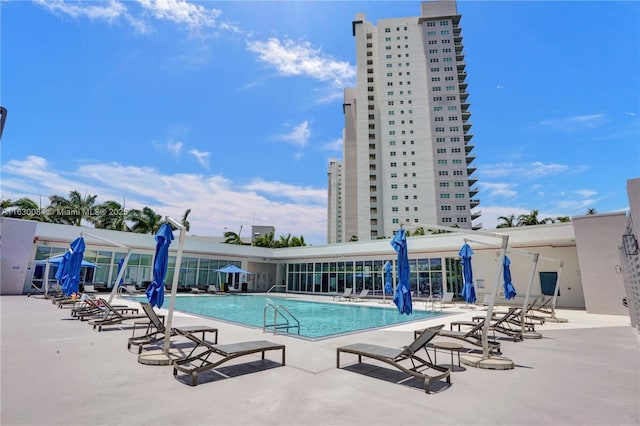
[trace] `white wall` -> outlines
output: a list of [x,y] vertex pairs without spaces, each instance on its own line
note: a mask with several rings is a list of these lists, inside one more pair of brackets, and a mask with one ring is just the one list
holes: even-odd
[[27,274],[33,266],[31,261],[33,248],[33,241],[35,234],[37,222],[20,220],[7,218],[0,218],[0,294],[5,295],[18,295],[23,293],[23,287]]
[[625,296],[625,291],[618,246],[621,244],[621,236],[624,232],[627,218],[624,212],[616,213],[580,216],[572,218],[576,239],[577,251],[582,278],[582,286],[585,297],[585,306],[588,313],[618,315],[629,315],[628,309],[622,305],[622,300]]

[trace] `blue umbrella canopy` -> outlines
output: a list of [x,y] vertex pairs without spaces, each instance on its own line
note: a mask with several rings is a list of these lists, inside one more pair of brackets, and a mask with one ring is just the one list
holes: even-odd
[[459,252],[459,256],[461,257],[461,261],[463,270],[463,277],[464,283],[462,293],[463,297],[467,303],[475,303],[476,299],[476,295],[475,290],[473,283],[473,276],[471,260],[473,253],[473,251],[469,245],[466,242],[461,248]]
[[[116,274],[116,280],[118,275],[119,275],[123,265],[125,259],[123,258],[122,258],[118,260],[118,266]],[[117,285],[120,286],[124,283],[124,279],[122,277]]]
[[174,237],[170,225],[167,223],[162,224],[155,237],[156,247],[153,269],[153,282],[147,287],[146,294],[149,302],[152,306],[162,307],[164,300],[164,282],[168,267],[169,247]]
[[215,270],[218,272],[227,273],[240,273],[251,274],[251,273],[232,264],[231,264],[219,269]]
[[384,265],[385,275],[385,280],[384,293],[388,294],[392,294],[393,292],[392,279],[391,274],[392,270],[392,266],[391,262],[387,261]]
[[[54,265],[58,265],[63,261],[64,257],[63,255],[58,255],[60,256],[51,257],[47,259],[43,259],[35,261],[36,265],[44,265],[48,262],[50,264]],[[80,267],[97,268],[99,267],[96,264],[89,262],[83,259]]]
[[392,239],[391,244],[398,256],[397,264],[398,282],[395,295],[393,300],[401,314],[405,314],[410,315],[412,312],[412,305],[411,292],[409,280],[410,272],[406,237],[404,229],[401,228]]
[[513,299],[517,294],[515,289],[512,283],[510,268],[511,261],[505,254],[504,258],[503,265],[504,290],[504,295],[507,300]]
[[55,277],[60,282],[64,294],[68,296],[78,292],[79,286],[80,276],[85,248],[84,238],[80,237],[71,242],[69,251],[65,252],[60,263]]

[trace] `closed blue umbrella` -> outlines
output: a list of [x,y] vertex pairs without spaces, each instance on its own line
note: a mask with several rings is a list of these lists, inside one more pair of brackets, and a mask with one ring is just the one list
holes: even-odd
[[505,254],[504,258],[503,265],[504,290],[504,295],[507,300],[513,299],[517,294],[515,289],[512,283],[510,268],[511,261]]
[[[163,223],[155,236],[156,247],[153,270],[153,282],[147,287],[146,294],[149,302],[152,306],[162,307],[164,300],[164,282],[168,267],[169,247],[174,237],[169,223]],[[178,271],[173,272],[178,274]]]
[[391,262],[387,261],[384,266],[385,274],[385,280],[384,293],[388,294],[392,294],[393,292],[392,279],[391,274],[392,270],[392,266]]
[[409,280],[410,272],[406,237],[404,229],[401,228],[392,239],[391,244],[398,255],[397,265],[398,281],[396,289],[396,293],[393,300],[401,314],[405,314],[410,315],[412,312],[412,305],[411,292]]
[[79,287],[80,275],[83,259],[83,254],[85,250],[85,243],[83,238],[80,237],[71,242],[69,251],[65,252],[60,263],[55,277],[60,282],[64,294],[68,296],[78,292]]
[[[118,266],[116,276],[116,280],[118,275],[119,276],[120,273],[124,262],[124,258],[122,258],[118,260]],[[120,286],[124,283],[124,281],[122,277],[117,285]]]
[[471,261],[473,251],[469,245],[466,242],[461,248],[459,252],[459,256],[461,257],[461,261],[463,270],[463,277],[464,283],[462,292],[462,296],[467,303],[475,303],[476,299],[476,295],[475,290],[473,283],[473,275]]

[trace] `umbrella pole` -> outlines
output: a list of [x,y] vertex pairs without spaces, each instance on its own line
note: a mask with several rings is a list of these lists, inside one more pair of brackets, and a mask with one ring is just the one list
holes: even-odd
[[172,326],[172,318],[175,306],[175,302],[182,257],[185,235],[185,230],[184,226],[173,219],[169,217],[165,218],[180,230],[179,242],[171,290],[171,296],[169,306],[169,310],[166,321],[165,328],[167,330],[165,334],[164,349],[165,354],[169,354],[170,341]]
[[487,312],[483,327],[482,340],[483,358],[486,359],[490,358],[488,346],[488,338],[489,328],[493,312],[493,310],[502,272],[502,269],[508,243],[509,236],[505,234],[502,238],[502,244],[500,252],[500,257],[498,263],[498,267],[496,283],[492,291],[492,294],[488,305]]
[[530,294],[533,284],[535,277],[535,272],[537,268],[537,265],[539,257],[539,253],[533,253],[533,263],[531,272],[530,276],[530,280],[526,291],[521,314],[521,336],[524,336],[525,332],[525,328],[526,312],[527,311]]
[[123,244],[109,240],[105,238],[89,233],[85,232],[81,232],[81,236],[86,236],[94,238],[110,244],[116,246],[127,249],[127,254],[125,258],[124,262],[117,275],[117,279],[109,296],[108,303],[111,304],[114,296],[119,286],[120,281],[122,278],[126,269],[131,252],[131,248]]
[[111,302],[119,287],[119,284],[124,274],[130,257],[131,251],[131,249],[128,249],[127,255],[126,255],[124,260],[122,266],[118,272],[111,292],[109,298],[108,303],[112,303]]

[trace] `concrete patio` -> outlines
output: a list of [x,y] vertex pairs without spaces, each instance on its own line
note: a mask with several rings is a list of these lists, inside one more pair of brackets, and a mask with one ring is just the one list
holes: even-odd
[[[176,312],[172,325],[211,324],[219,329],[220,344],[251,340],[266,340],[286,344],[286,366],[280,367],[278,353],[268,354],[265,362],[257,356],[243,358],[223,369],[229,379],[209,372],[200,376],[198,387],[187,386],[185,377],[174,378],[171,367],[140,365],[136,353],[125,348],[132,326],[127,324],[97,332],[85,323],[71,319],[69,310],[56,308],[49,300],[14,296],[0,297],[1,333],[0,423],[4,426],[21,425],[444,425],[640,425],[640,336],[624,316],[587,315],[584,311],[560,310],[557,315],[570,321],[566,323],[548,323],[537,328],[544,338],[519,342],[501,340],[503,354],[515,362],[513,370],[499,371],[455,366],[451,386],[437,382],[433,394],[427,394],[418,386],[392,384],[397,372],[372,365],[355,365],[356,356],[342,356],[343,369],[336,369],[336,347],[358,342],[400,347],[412,341],[414,329],[471,318],[478,310],[446,308],[446,317],[312,342],[296,338],[264,333],[259,330]],[[450,354],[438,353],[438,362],[450,364]]]

